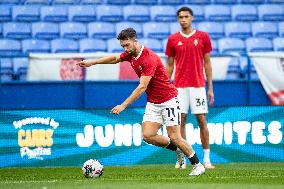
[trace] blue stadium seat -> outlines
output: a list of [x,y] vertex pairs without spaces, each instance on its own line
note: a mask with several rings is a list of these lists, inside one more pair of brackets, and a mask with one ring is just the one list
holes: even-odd
[[123,9],[124,20],[128,21],[137,22],[146,22],[150,21],[150,14],[149,10],[147,6],[139,5],[127,5],[129,6],[125,6]]
[[54,22],[64,22],[68,20],[67,9],[67,7],[65,6],[42,6],[41,9],[41,18],[43,21]]
[[211,4],[211,0],[187,0],[187,3],[190,4]]
[[282,37],[284,37],[284,22],[282,22],[278,23],[279,36]]
[[107,40],[107,51],[110,53],[120,53],[124,52],[124,49],[120,46],[119,42],[116,38],[112,38],[112,39]]
[[265,5],[259,5],[258,8],[258,12],[259,18],[260,20],[269,21],[280,21],[284,20],[284,7],[282,6],[277,5],[273,4],[274,5],[263,4]]
[[226,77],[225,79],[228,80],[233,80],[240,79],[240,75],[241,71],[240,66],[240,61],[239,59],[241,58],[237,57],[234,57],[234,59],[233,57],[229,63],[227,72]]
[[57,4],[70,4],[68,5],[72,4],[76,4],[77,0],[50,0],[51,3],[56,5]]
[[81,0],[80,3],[86,5],[90,4],[89,5],[99,4],[103,4],[104,2],[104,0]]
[[143,24],[143,29],[144,37],[147,38],[151,38],[162,39],[168,37],[168,36],[170,33],[169,27],[168,23],[162,23],[152,22],[148,22]]
[[[181,31],[181,27],[179,23],[177,22],[172,22],[174,23],[170,23],[170,33],[173,34],[177,32]],[[192,28],[195,29],[196,29],[196,24],[194,23],[192,23]]]
[[111,38],[115,38],[116,36],[114,25],[112,23],[102,22],[93,22],[88,24],[88,36],[91,38],[107,39]]
[[60,24],[60,36],[63,38],[77,39],[86,38],[87,36],[87,30],[85,24],[81,23],[71,22],[65,22]]
[[265,0],[240,0],[240,3],[243,4],[261,4],[265,3]]
[[62,39],[61,38],[57,39],[51,40],[51,52],[54,53],[74,53],[78,52],[78,45],[77,41],[69,39]]
[[5,57],[17,56],[21,56],[22,54],[21,44],[18,40],[8,39],[0,39],[0,56]]
[[1,22],[0,24],[0,36],[2,39],[3,35],[3,26]]
[[81,5],[75,5],[73,6],[69,6],[68,11],[68,16],[70,21],[81,22],[89,22],[96,21],[96,8],[93,6]]
[[123,20],[123,15],[122,10],[120,6],[112,5],[98,5],[97,8],[97,18],[99,21],[110,22],[119,22]]
[[29,59],[25,57],[22,57],[18,58],[13,58],[13,71],[15,75],[16,73],[16,79],[22,81],[26,81],[27,72],[29,63]]
[[158,0],[134,0],[134,4],[149,5],[154,5],[158,3]]
[[31,28],[30,24],[26,23],[14,22],[10,22],[8,23],[4,23],[3,26],[3,36],[7,38],[21,39],[30,38],[31,36]]
[[14,21],[31,22],[39,21],[40,19],[40,14],[39,7],[37,6],[13,6],[12,9],[12,16]]
[[12,20],[12,15],[11,6],[9,5],[0,5],[0,22],[7,22]]
[[79,49],[81,53],[85,53],[100,52],[106,52],[107,50],[106,42],[103,40],[99,39],[85,38],[86,39],[81,39],[79,42]]
[[194,17],[194,21],[196,22],[203,21],[205,20],[205,16],[204,9],[202,5],[180,5],[182,6],[178,6],[177,9],[178,10],[180,8],[186,6],[184,7],[188,7],[192,9]]
[[13,77],[13,63],[11,58],[0,58],[0,82],[3,81],[7,82],[8,81],[12,81]]
[[235,38],[223,38],[218,40],[219,53],[225,55],[236,54],[234,53],[244,54],[246,51],[245,43],[241,39]]
[[142,25],[134,22],[120,22],[116,24],[115,28],[116,32],[116,36],[118,36],[118,35],[121,31],[122,30],[127,28],[131,28],[130,27],[135,29],[137,34],[138,38],[141,38],[143,35]]
[[243,39],[250,37],[251,37],[251,27],[250,23],[246,22],[229,22],[225,24],[225,33],[226,37],[240,38]]
[[211,39],[212,50],[210,54],[213,56],[219,55],[219,49],[218,44],[216,40]]
[[27,5],[49,5],[49,0],[24,0],[24,4]]
[[214,22],[202,22],[197,25],[198,30],[199,30],[209,33],[209,34],[212,39],[216,39],[220,38],[224,36],[224,30],[223,25],[222,23]]
[[22,50],[24,55],[29,55],[29,53],[49,53],[50,51],[50,46],[49,41],[45,40],[31,39],[27,39],[22,41]]
[[32,35],[34,38],[41,39],[53,39],[58,38],[60,34],[59,29],[59,27],[57,23],[42,22],[38,22],[36,23],[32,23]]
[[257,38],[254,37],[246,39],[246,46],[247,52],[258,52],[273,51],[273,47],[272,43],[269,39],[263,38]]
[[273,3],[280,4],[280,3],[284,4],[284,0],[267,0],[267,3]]
[[173,22],[177,20],[176,11],[176,9],[172,6],[168,6],[154,5],[156,6],[151,6],[150,9],[151,20],[153,21],[160,22]]
[[20,4],[21,2],[21,0],[1,0],[0,3],[1,4]]
[[206,5],[205,8],[204,13],[205,11],[205,17],[207,21],[230,21],[231,19],[231,12],[229,6],[221,5]]
[[187,3],[186,2],[186,0],[160,0],[160,3],[163,5],[179,5]]
[[160,41],[155,39],[147,38],[141,38],[139,41],[146,47],[151,49],[151,50],[156,52],[157,53],[163,53],[164,51],[163,52],[163,47]]
[[269,38],[273,38],[278,36],[278,31],[277,24],[273,22],[264,22],[260,21],[258,22],[254,22],[252,25],[252,33],[254,37],[260,37]]
[[231,8],[232,19],[238,21],[256,21],[258,20],[258,16],[257,9],[255,6],[251,5],[233,5]]
[[279,36],[278,38],[274,38],[273,41],[273,45],[274,51],[282,51],[283,53],[284,49],[284,37],[280,38]]
[[238,2],[238,0],[213,0],[213,4],[237,4]]
[[163,53],[164,52],[166,51],[167,41],[168,43],[168,38],[166,38],[162,40]]
[[107,5],[108,4],[123,5],[131,4],[131,0],[106,0]]

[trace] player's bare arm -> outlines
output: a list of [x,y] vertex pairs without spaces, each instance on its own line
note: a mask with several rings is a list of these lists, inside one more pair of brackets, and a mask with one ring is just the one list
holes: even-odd
[[207,80],[208,86],[208,92],[209,104],[212,105],[213,105],[214,101],[213,83],[212,80],[212,68],[210,56],[210,53],[206,53],[204,56],[204,64],[205,72]]
[[150,76],[141,76],[140,78],[140,82],[138,86],[137,87],[127,99],[121,104],[114,107],[111,111],[112,114],[118,114],[122,112],[127,106],[131,104],[135,101],[145,92],[150,81],[152,77]]
[[121,62],[120,56],[118,55],[108,55],[110,56],[106,56],[101,58],[90,60],[84,60],[77,63],[80,67],[89,67],[93,65],[100,64],[115,64]]
[[174,57],[168,57],[167,63],[166,66],[166,72],[167,76],[171,79],[173,73],[174,67]]

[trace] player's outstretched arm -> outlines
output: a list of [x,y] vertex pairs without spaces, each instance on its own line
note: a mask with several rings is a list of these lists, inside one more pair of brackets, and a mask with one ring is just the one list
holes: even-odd
[[111,55],[103,57],[97,59],[89,60],[84,60],[77,63],[80,67],[89,67],[93,65],[100,64],[115,64],[119,62],[121,62],[120,55]]
[[127,106],[131,104],[135,101],[145,92],[150,81],[152,77],[153,76],[141,76],[140,78],[140,82],[138,86],[137,87],[127,99],[120,105],[115,106],[111,111],[112,114],[118,114],[124,110]]

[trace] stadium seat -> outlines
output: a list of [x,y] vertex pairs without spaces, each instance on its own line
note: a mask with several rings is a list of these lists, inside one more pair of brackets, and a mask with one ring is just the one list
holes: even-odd
[[9,5],[0,5],[0,22],[8,22],[12,20],[12,15],[11,6]]
[[104,0],[81,0],[80,3],[86,5],[91,4],[89,5],[96,4],[103,4],[104,2]]
[[155,6],[151,6],[150,9],[151,20],[153,21],[160,22],[173,22],[177,20],[176,11],[174,7],[172,6],[165,6],[157,5]]
[[12,16],[14,21],[28,22],[32,22],[39,21],[40,19],[40,14],[39,7],[35,6],[13,6],[12,9]]
[[2,39],[3,35],[3,26],[1,22],[0,24],[0,36]]
[[98,5],[97,8],[97,17],[98,21],[109,22],[119,22],[123,20],[123,15],[122,10],[120,6],[112,5]]
[[143,29],[144,37],[147,38],[153,38],[160,39],[167,38],[170,33],[169,27],[168,23],[160,23],[152,22],[148,22],[143,24]]
[[284,20],[284,8],[283,6],[275,5],[276,4],[272,5],[265,4],[263,5],[259,5],[258,7],[258,11],[259,19],[265,21],[280,21]]
[[154,5],[158,3],[158,0],[134,0],[134,4],[149,5]]
[[226,77],[225,79],[228,80],[233,80],[240,79],[240,75],[241,71],[240,66],[240,62],[239,57],[238,57],[231,58],[231,61],[229,63],[227,72]]
[[240,0],[240,3],[243,4],[261,4],[265,3],[265,0]]
[[104,40],[98,39],[84,38],[86,39],[81,39],[79,42],[79,49],[81,53],[85,53],[98,52],[106,52],[107,50],[106,42]]
[[233,5],[231,8],[232,19],[238,21],[256,21],[258,20],[258,16],[257,9],[255,6],[251,5]]
[[5,57],[17,56],[21,56],[22,54],[21,44],[18,40],[8,39],[0,39],[0,56]]
[[237,4],[238,2],[238,0],[213,0],[213,4]]
[[13,77],[13,63],[11,58],[0,58],[0,82],[3,82],[12,81]]
[[[174,23],[170,23],[170,33],[173,34],[177,32],[181,31],[181,27],[179,23],[177,22],[172,22]],[[192,23],[192,28],[195,29],[196,29],[196,24],[194,23]]]
[[41,20],[51,22],[64,22],[68,20],[67,10],[66,6],[42,6],[41,9]]
[[251,37],[251,27],[250,23],[246,22],[229,22],[225,24],[225,33],[226,37],[240,38],[243,39],[250,37]]
[[121,31],[122,30],[128,28],[134,28],[136,31],[138,38],[141,38],[143,36],[143,32],[141,24],[133,22],[120,22],[116,24],[115,28],[116,32],[116,36],[118,36],[118,35]]
[[29,62],[29,59],[25,57],[21,57],[19,58],[13,58],[13,71],[16,76],[16,79],[21,81],[25,81],[26,79]]
[[21,2],[21,0],[1,0],[0,3],[1,4],[20,4]]
[[123,5],[131,4],[131,0],[106,0],[107,5],[108,4]]
[[278,36],[278,31],[277,24],[273,22],[264,22],[260,21],[258,22],[254,22],[252,25],[252,33],[254,37],[260,37],[269,38],[273,38]]
[[244,54],[246,51],[245,43],[241,39],[235,38],[223,38],[218,40],[219,53],[223,55],[229,55],[237,53],[240,54]]
[[230,21],[231,19],[231,14],[229,6],[221,5],[207,5],[204,10],[205,14],[205,17],[207,21]]
[[187,3],[186,2],[186,0],[160,0],[161,4],[164,5],[179,5]]
[[29,53],[49,53],[50,51],[50,46],[49,41],[45,40],[33,39],[27,39],[22,41],[22,50],[24,55],[29,55]]
[[68,13],[69,21],[80,22],[89,22],[96,21],[96,8],[93,6],[81,5],[75,5],[73,6],[69,6],[68,11]]
[[77,0],[50,0],[52,4],[56,5],[57,4],[76,4]]
[[4,23],[3,26],[3,36],[7,38],[21,39],[30,38],[31,36],[31,28],[30,24],[26,23],[14,22],[10,22],[8,23]]
[[204,9],[202,5],[180,5],[182,6],[178,6],[177,9],[178,10],[180,8],[186,6],[184,7],[188,7],[192,9],[193,11],[194,17],[194,21],[197,22],[203,21],[205,20],[205,16]]
[[269,39],[263,38],[257,38],[254,37],[246,39],[245,44],[246,42],[246,46],[247,52],[258,52],[273,51],[273,47],[272,43]]
[[212,50],[210,54],[213,56],[219,55],[219,49],[218,51],[219,47],[218,49],[218,44],[216,40],[211,39]]
[[222,23],[214,22],[202,22],[197,25],[198,30],[205,31],[203,32],[208,32],[208,33],[212,39],[216,39],[220,38],[224,36],[224,30],[223,25]]
[[51,40],[51,52],[54,53],[74,53],[78,52],[78,45],[76,41],[69,39],[62,39],[61,38],[57,39]]
[[113,39],[108,39],[107,42],[107,51],[110,53],[120,53],[124,52],[124,49],[120,46],[119,41],[115,38],[111,38]]
[[102,22],[93,22],[88,24],[88,36],[91,38],[107,39],[111,38],[115,38],[116,36],[114,25],[112,23]]
[[274,38],[273,41],[273,45],[274,51],[282,51],[283,53],[284,49],[284,38],[282,37],[283,38],[277,37],[279,38]]
[[60,24],[60,35],[62,38],[79,39],[86,38],[87,36],[87,30],[85,24],[81,23],[71,22],[65,22]]
[[59,27],[57,23],[42,22],[38,22],[36,23],[32,23],[32,35],[34,38],[41,39],[53,39],[58,38],[60,34],[59,29]]
[[157,53],[163,53],[163,51],[164,53],[162,44],[159,40],[147,38],[141,38],[139,41],[146,47],[151,49],[151,50],[156,52]]
[[279,36],[282,37],[284,37],[284,22],[282,22],[278,23]]
[[187,0],[187,3],[190,4],[211,4],[211,0]]
[[267,3],[271,4],[269,3],[282,4],[280,3],[284,4],[284,0],[267,0]]
[[123,9],[124,20],[134,22],[146,22],[150,21],[150,14],[149,10],[147,6],[139,5],[127,5],[129,6],[125,6]]
[[27,5],[49,5],[49,0],[24,0],[24,4]]

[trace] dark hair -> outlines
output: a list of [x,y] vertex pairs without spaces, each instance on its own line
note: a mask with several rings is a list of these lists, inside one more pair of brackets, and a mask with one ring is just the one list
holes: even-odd
[[137,36],[136,31],[132,28],[127,28],[123,30],[119,33],[119,34],[117,38],[119,40],[135,39],[137,38]]
[[189,12],[191,16],[193,16],[193,12],[192,9],[191,9],[187,7],[182,7],[180,8],[179,8],[177,12],[177,16],[179,16],[179,14],[181,11],[185,11]]

